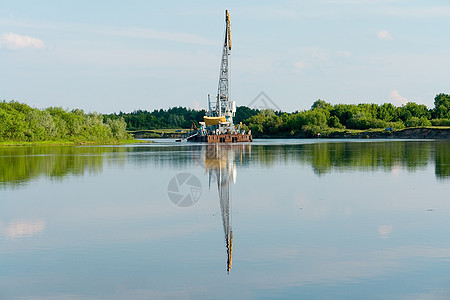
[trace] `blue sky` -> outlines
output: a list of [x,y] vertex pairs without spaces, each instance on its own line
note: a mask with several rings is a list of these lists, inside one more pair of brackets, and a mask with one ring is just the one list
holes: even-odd
[[450,40],[447,35],[450,24],[450,1],[378,0],[253,1],[129,1],[42,1],[0,0],[0,99],[24,102],[36,107],[61,106],[105,113],[143,109],[149,110],[179,106],[198,108],[206,107],[207,93],[216,94],[224,27],[224,10],[228,9],[231,15],[233,48],[231,56],[231,96],[240,105],[248,105],[262,90],[284,111],[307,109],[319,98],[331,103],[391,102],[397,105],[412,101],[432,107],[436,93],[450,93]]

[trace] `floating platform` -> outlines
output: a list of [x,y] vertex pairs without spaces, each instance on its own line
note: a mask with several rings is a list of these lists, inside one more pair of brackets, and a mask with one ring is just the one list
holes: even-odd
[[218,143],[227,143],[248,142],[252,142],[252,135],[250,134],[220,134],[216,135],[195,135],[187,138],[187,141],[192,142],[197,142]]

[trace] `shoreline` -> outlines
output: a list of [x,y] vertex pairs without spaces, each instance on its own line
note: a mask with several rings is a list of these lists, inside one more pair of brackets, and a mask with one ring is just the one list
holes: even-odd
[[[369,130],[365,131],[358,131],[352,130],[325,132],[321,133],[320,136],[316,135],[313,136],[304,134],[290,135],[262,135],[253,138],[274,139],[315,139],[319,138],[336,139],[450,139],[450,128],[431,128],[423,127],[421,128],[408,128],[400,130],[388,131],[373,131]],[[108,146],[144,143],[148,143],[148,141],[140,140],[138,136],[135,139],[122,141],[108,142],[101,143],[95,142],[58,141],[21,142],[16,142],[12,141],[6,142],[0,142],[0,147],[25,146]],[[160,137],[151,137],[155,139],[164,138],[176,139],[181,137],[181,133],[180,136],[175,135]]]
[[[419,127],[415,127],[413,128],[407,128],[398,130],[388,131],[378,129],[372,130],[354,130],[350,129],[342,130],[326,129],[320,133],[320,136],[301,132],[301,133],[289,135],[288,134],[276,135],[261,135],[253,136],[253,138],[276,139],[302,139],[315,138],[346,139],[425,139],[450,139],[450,127],[441,128]],[[154,139],[165,138],[170,138],[174,139],[183,137],[183,133],[174,133],[163,135],[154,134],[156,130],[142,130],[140,131],[136,131],[132,133],[135,138],[150,138]],[[152,135],[150,136],[145,136],[149,131]]]
[[363,138],[372,139],[378,139],[382,138],[389,139],[450,139],[450,129],[436,128],[408,128],[400,130],[388,131],[368,131],[359,133],[351,134],[338,134],[334,133],[330,134],[329,138],[355,138],[359,139]]
[[111,142],[105,142],[101,143],[97,142],[87,142],[65,141],[48,141],[26,142],[16,142],[14,141],[0,142],[0,147],[11,147],[18,146],[16,147],[35,146],[97,146],[95,145],[101,146],[105,146],[112,145],[110,146],[119,145],[131,144],[144,143],[148,142],[136,139],[132,139],[130,140],[119,141]]
[[345,139],[450,139],[450,128],[437,128],[421,127],[419,128],[407,128],[399,130],[388,131],[382,130],[365,130],[367,131],[352,130],[324,132],[319,135],[308,135],[303,133],[295,135],[279,135],[275,136],[265,135],[258,136],[253,138],[269,138],[275,139],[284,138],[288,139],[307,138],[305,139],[314,138]]

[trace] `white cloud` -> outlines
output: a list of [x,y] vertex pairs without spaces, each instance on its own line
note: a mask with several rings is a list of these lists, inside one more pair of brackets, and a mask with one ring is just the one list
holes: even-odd
[[353,55],[348,51],[339,51],[335,54],[339,57],[342,58],[349,58]]
[[408,103],[409,101],[408,99],[400,95],[398,91],[396,90],[392,90],[394,91],[391,91],[389,96],[392,101],[395,101],[396,104],[398,104],[402,105]]
[[4,47],[11,50],[30,49],[36,49],[40,50],[45,48],[45,44],[42,40],[28,36],[19,35],[14,33],[5,33],[0,36],[0,48]]
[[297,62],[293,62],[295,63],[293,64],[296,70],[300,71],[308,67],[309,65],[309,64],[303,61],[295,61]]
[[381,30],[377,33],[377,37],[382,40],[391,40],[393,39],[392,36],[390,32],[386,30]]

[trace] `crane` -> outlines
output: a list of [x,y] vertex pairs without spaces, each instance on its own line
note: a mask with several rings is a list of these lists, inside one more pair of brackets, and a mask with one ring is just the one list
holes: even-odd
[[218,84],[217,94],[214,98],[208,93],[208,109],[204,118],[204,122],[199,122],[200,129],[191,131],[186,139],[188,141],[198,142],[219,143],[251,142],[252,138],[251,131],[247,132],[241,130],[242,124],[236,129],[233,121],[236,111],[236,102],[230,100],[230,83],[229,76],[230,56],[232,47],[231,36],[231,25],[229,11],[225,10],[225,28]]
[[225,14],[225,27],[224,42],[223,46],[217,94],[215,101],[208,94],[208,113],[205,119],[206,125],[216,125],[220,122],[229,124],[229,128],[226,130],[234,129],[233,123],[233,119],[236,109],[235,101],[230,101],[229,88],[230,85],[229,80],[229,63],[232,46],[231,37],[231,25],[229,12],[226,9]]

